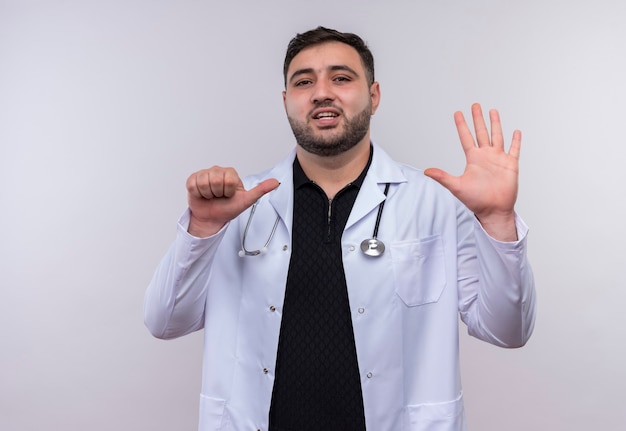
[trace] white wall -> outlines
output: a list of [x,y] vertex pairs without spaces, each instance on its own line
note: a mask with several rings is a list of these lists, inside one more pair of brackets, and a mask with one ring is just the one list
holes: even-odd
[[196,428],[201,356],[200,333],[170,343],[152,339],[142,324],[143,292],[158,261],[175,234],[175,220],[185,207],[185,179],[192,171],[215,164],[235,165],[244,175],[274,164],[294,143],[281,106],[282,62],[287,42],[296,33],[321,24],[362,35],[374,51],[384,99],[373,123],[373,137],[397,158],[420,167],[438,166],[459,173],[464,162],[451,114],[475,101],[500,109],[508,137],[516,127],[524,131],[519,211],[531,227],[530,246],[539,291],[539,313],[534,337],[523,350],[501,350],[463,336],[461,341],[465,390],[471,430],[621,430],[626,428],[624,403],[626,325],[623,310],[626,298],[625,203],[626,2],[620,1],[408,1],[320,0],[316,2],[283,1],[47,0],[0,0],[0,357],[0,430],[192,430]]

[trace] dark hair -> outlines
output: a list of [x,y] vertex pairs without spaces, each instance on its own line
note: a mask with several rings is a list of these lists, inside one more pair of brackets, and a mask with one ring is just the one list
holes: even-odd
[[285,83],[287,83],[287,73],[291,62],[296,55],[304,49],[312,46],[330,42],[340,42],[348,45],[354,48],[361,58],[364,68],[366,72],[366,76],[370,85],[374,82],[374,61],[372,53],[365,43],[358,35],[351,33],[344,33],[320,26],[315,29],[297,35],[289,42],[285,58],[283,71]]

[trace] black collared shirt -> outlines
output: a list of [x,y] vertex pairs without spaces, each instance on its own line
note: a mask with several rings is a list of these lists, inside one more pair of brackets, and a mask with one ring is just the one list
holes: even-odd
[[293,166],[294,188],[294,206],[292,252],[287,281],[279,341],[275,380],[270,411],[270,431],[365,431],[365,421],[362,394],[349,301],[342,259],[341,236],[372,159],[372,149],[368,163],[358,178],[344,187],[332,200],[328,199],[324,191],[307,177],[296,158]]

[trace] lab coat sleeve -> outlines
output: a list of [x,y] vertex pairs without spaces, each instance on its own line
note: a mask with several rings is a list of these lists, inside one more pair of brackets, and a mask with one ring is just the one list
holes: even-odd
[[226,230],[226,226],[216,234],[208,238],[196,238],[187,232],[189,221],[189,210],[178,221],[176,238],[157,268],[146,292],[144,302],[144,320],[147,327],[156,338],[169,339],[179,337],[203,328],[208,279],[210,275],[210,268],[217,249]]
[[472,216],[471,228],[466,231],[467,238],[462,238],[459,250],[459,264],[460,314],[462,319],[466,324],[470,335],[498,346],[512,348],[523,346],[528,340],[533,330],[535,318],[535,291],[534,278],[527,256],[527,238],[528,228],[516,214],[516,225],[519,239],[515,242],[500,242],[490,237],[484,230],[476,218]]

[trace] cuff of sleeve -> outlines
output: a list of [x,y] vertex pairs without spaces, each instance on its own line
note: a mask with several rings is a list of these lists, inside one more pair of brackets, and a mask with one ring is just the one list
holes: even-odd
[[183,248],[191,251],[191,254],[202,254],[213,244],[222,237],[228,225],[228,223],[213,235],[205,238],[201,238],[191,235],[188,231],[190,220],[190,210],[188,209],[179,217],[177,224],[177,242],[182,245]]

